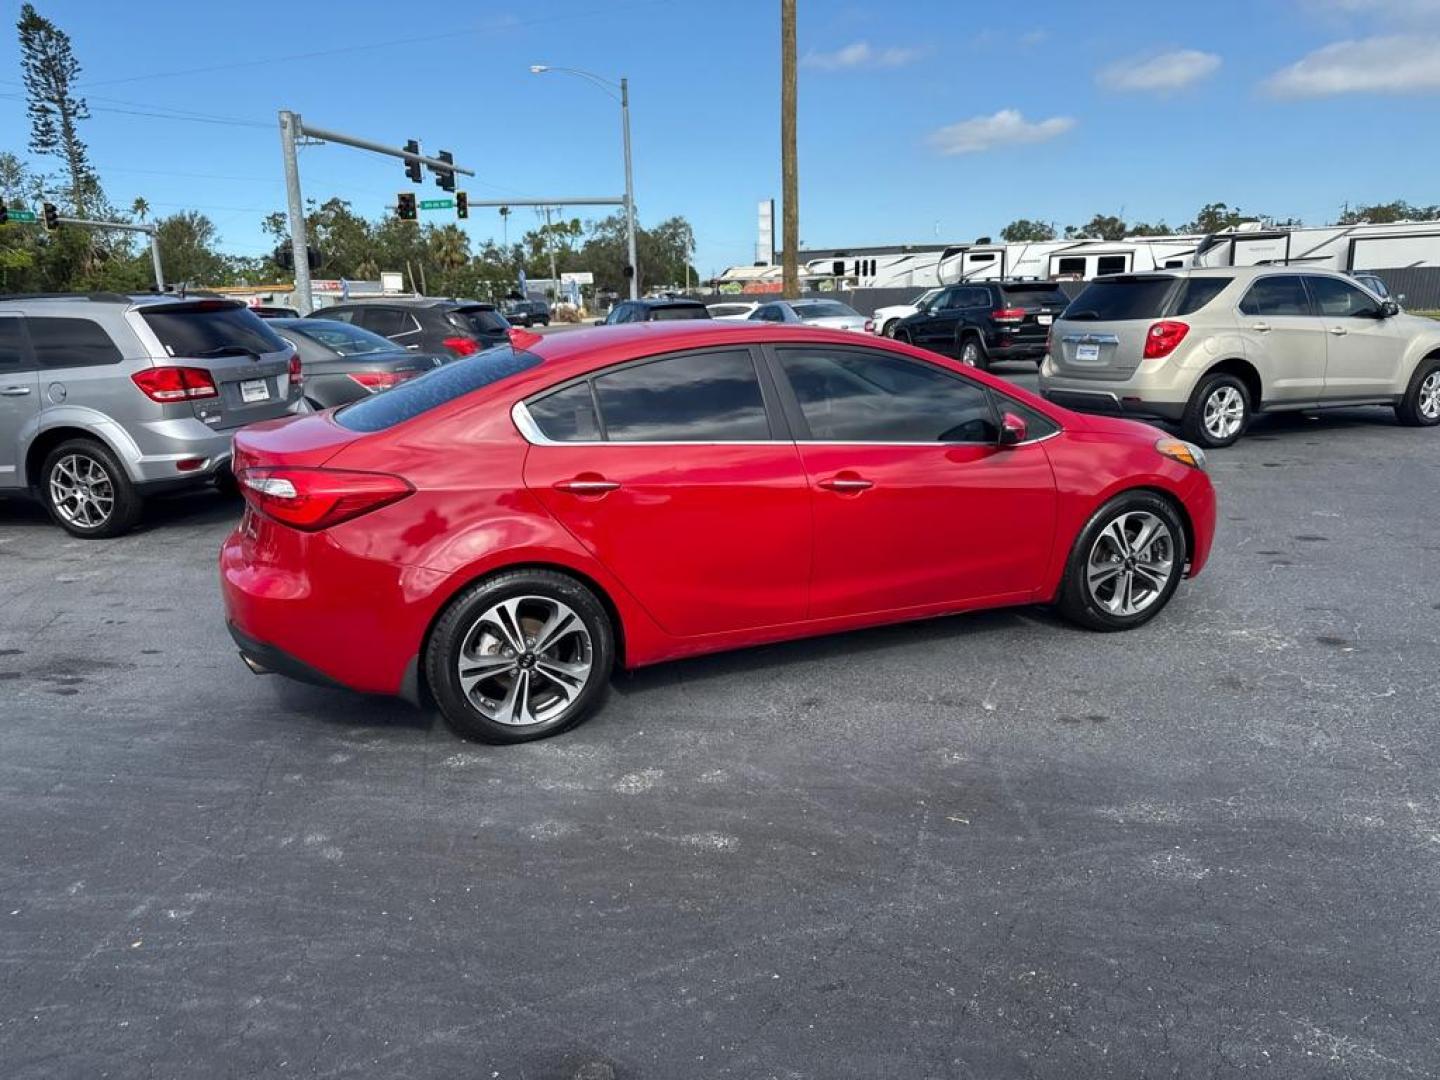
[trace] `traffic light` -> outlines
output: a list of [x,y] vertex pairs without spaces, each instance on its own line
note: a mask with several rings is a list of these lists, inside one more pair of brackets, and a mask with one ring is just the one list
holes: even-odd
[[58,230],[60,226],[59,215],[59,211],[55,204],[48,202],[44,202],[42,206],[43,222],[46,229],[50,231]]
[[465,191],[455,192],[455,202],[457,218],[462,219],[468,218],[468,195]]
[[397,197],[397,215],[400,220],[413,221],[417,219],[417,206],[415,194],[410,192],[400,192]]
[[[447,192],[453,192],[455,188],[455,174],[453,170],[437,169],[437,175],[435,181],[436,185]],[[453,164],[453,155],[448,150],[440,150],[437,155],[438,159],[448,164]]]
[[[420,183],[423,177],[423,170],[420,162],[410,159],[406,159],[406,176],[414,183]],[[419,155],[420,151],[420,143],[413,139],[407,141],[404,148],[407,153]]]

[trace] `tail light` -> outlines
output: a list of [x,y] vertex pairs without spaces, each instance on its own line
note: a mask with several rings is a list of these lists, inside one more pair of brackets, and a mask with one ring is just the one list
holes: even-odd
[[301,385],[303,381],[302,372],[302,367],[298,352],[290,356],[288,363],[288,378],[289,384],[293,387],[297,387]]
[[402,478],[388,474],[300,467],[245,468],[236,475],[248,503],[258,511],[281,523],[306,532],[318,531],[373,511],[407,497],[415,489]]
[[1026,312],[1024,308],[1000,308],[992,311],[991,316],[993,321],[1003,323],[1016,323],[1023,322]]
[[454,336],[442,339],[442,343],[446,348],[460,356],[469,356],[480,350],[476,341],[468,337]]
[[407,372],[361,372],[349,373],[349,378],[370,392],[376,392],[387,389],[416,376],[418,372],[405,371]]
[[874,334],[875,332],[875,323],[873,319],[866,319],[863,328],[865,333]]
[[132,374],[132,380],[151,400],[161,403],[170,403],[193,399],[218,397],[218,390],[210,372],[204,368],[186,367],[153,367]]
[[1166,357],[1178,346],[1188,333],[1189,329],[1188,324],[1176,321],[1165,320],[1153,324],[1147,332],[1142,356],[1147,359]]

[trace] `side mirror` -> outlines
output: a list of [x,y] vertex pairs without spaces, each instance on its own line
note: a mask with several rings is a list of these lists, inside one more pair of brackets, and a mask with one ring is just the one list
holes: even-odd
[[1399,305],[1393,300],[1388,299],[1381,302],[1381,318],[1388,318],[1398,315],[1400,311]]
[[1025,442],[1028,438],[1028,426],[1025,420],[1017,414],[1010,412],[1002,414],[999,438],[999,445],[1003,447],[1014,446]]

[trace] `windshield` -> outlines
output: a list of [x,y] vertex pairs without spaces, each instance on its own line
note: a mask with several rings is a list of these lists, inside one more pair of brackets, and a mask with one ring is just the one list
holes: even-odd
[[506,345],[499,345],[434,369],[419,377],[403,382],[384,393],[360,400],[337,411],[333,416],[336,422],[349,430],[366,433],[381,431],[413,418],[474,391],[533,367],[542,361],[538,355]]
[[1106,321],[1118,321],[1158,318],[1162,313],[1166,299],[1175,281],[1174,277],[1164,276],[1147,277],[1125,277],[1091,282],[1066,308],[1062,317],[1067,321],[1085,320]]
[[805,319],[844,317],[858,317],[858,312],[842,303],[834,301],[812,301],[792,304],[793,309],[800,318]]
[[386,338],[351,324],[330,320],[304,319],[281,324],[287,330],[302,334],[344,356],[353,356],[381,352],[396,351],[397,345]]
[[250,353],[258,355],[284,350],[287,346],[271,327],[247,309],[229,302],[198,302],[191,306],[142,309],[140,314],[170,357],[200,357]]

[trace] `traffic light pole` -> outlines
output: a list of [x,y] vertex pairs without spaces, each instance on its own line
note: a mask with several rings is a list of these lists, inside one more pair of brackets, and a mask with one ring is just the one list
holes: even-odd
[[146,234],[149,238],[152,261],[157,291],[164,292],[165,285],[158,241],[158,231],[155,225],[103,221],[63,217],[56,218],[59,224],[79,226],[99,230],[113,230]]
[[304,124],[299,114],[288,110],[280,110],[279,119],[287,194],[287,203],[295,277],[295,305],[303,316],[313,310],[312,286],[308,256],[308,244],[296,149],[300,139],[305,138],[344,145],[421,164],[443,175],[447,173],[474,176],[474,171],[445,160]]

